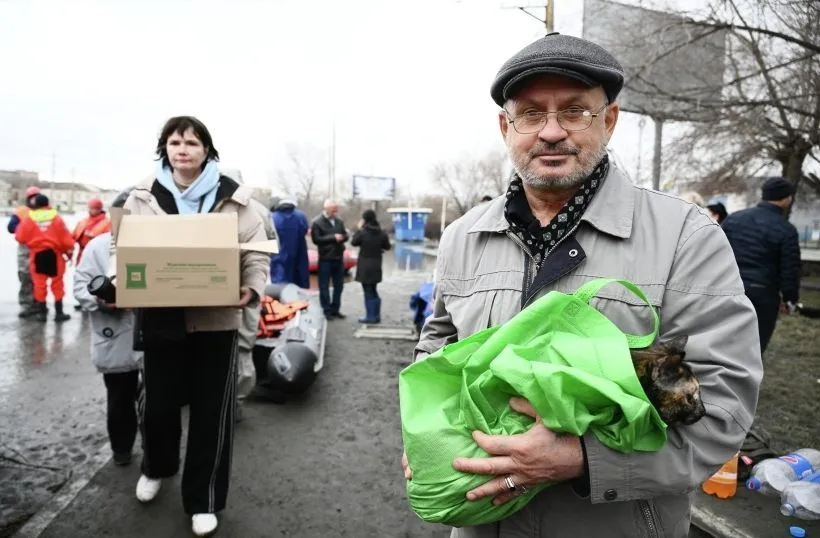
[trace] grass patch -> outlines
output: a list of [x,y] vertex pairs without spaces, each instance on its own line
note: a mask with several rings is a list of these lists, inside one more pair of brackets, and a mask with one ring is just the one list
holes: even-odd
[[[764,356],[764,377],[761,386],[755,426],[771,436],[771,448],[778,453],[805,447],[820,448],[820,368],[820,319],[811,319],[798,315],[785,316],[780,315],[773,337]],[[807,306],[820,307],[820,290],[803,288],[801,292],[801,302]],[[820,283],[820,278],[810,278],[803,281],[813,287]]]

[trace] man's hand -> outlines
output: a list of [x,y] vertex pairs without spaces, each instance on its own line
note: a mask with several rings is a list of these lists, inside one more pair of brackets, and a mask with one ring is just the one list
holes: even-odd
[[515,485],[529,487],[543,483],[560,482],[581,476],[584,471],[583,453],[579,438],[575,436],[557,434],[546,428],[533,407],[528,401],[520,398],[511,398],[510,403],[513,409],[536,419],[535,423],[529,431],[523,434],[507,436],[492,436],[476,431],[473,436],[477,444],[492,456],[487,458],[459,458],[453,461],[453,467],[461,472],[495,476],[492,480],[467,493],[467,500],[476,500],[490,496],[495,497],[494,504],[498,505],[508,501],[515,496],[516,492],[509,492],[504,478],[510,477]]
[[345,241],[345,236],[342,234],[335,233],[334,235],[336,239],[336,241],[341,243]]
[[105,313],[110,314],[116,314],[118,310],[116,304],[112,303],[106,303],[102,298],[97,298],[98,310]]
[[249,304],[254,299],[255,295],[254,291],[247,287],[241,287],[240,289],[241,295],[239,303],[239,307],[243,308]]
[[407,458],[406,451],[402,456],[401,462],[406,480],[412,480],[412,472],[409,467],[409,463]]

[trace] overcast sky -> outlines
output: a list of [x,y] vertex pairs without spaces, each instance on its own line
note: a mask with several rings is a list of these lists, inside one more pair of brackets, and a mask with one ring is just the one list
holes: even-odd
[[[430,193],[429,170],[433,163],[503,148],[488,87],[499,67],[511,54],[544,34],[543,24],[519,10],[504,7],[537,3],[502,0],[223,0],[51,0],[0,0],[0,168],[37,170],[45,181],[52,178],[52,151],[56,153],[56,181],[86,181],[115,189],[132,183],[153,170],[153,151],[159,127],[172,115],[193,114],[209,126],[224,166],[240,168],[249,184],[268,185],[288,143],[310,143],[327,150],[335,120],[337,178],[347,182],[353,173],[395,176],[403,190]],[[651,172],[653,125],[647,119],[643,138],[639,138],[638,116],[623,113],[611,146],[634,175],[641,146],[645,180]],[[579,0],[556,1],[556,31],[581,36],[583,3]],[[532,9],[533,13],[543,19],[543,9]]]

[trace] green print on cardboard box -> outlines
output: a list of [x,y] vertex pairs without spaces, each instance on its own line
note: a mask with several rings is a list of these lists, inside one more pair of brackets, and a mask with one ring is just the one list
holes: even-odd
[[126,263],[126,289],[146,289],[147,285],[146,276],[146,263]]

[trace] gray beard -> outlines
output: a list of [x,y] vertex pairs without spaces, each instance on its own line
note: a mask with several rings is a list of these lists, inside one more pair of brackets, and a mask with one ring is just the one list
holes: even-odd
[[547,191],[562,191],[580,187],[597,166],[606,154],[606,147],[602,146],[598,151],[592,154],[589,163],[577,171],[560,178],[549,178],[537,175],[526,167],[524,163],[513,160],[513,166],[517,174],[525,185],[536,190]]

